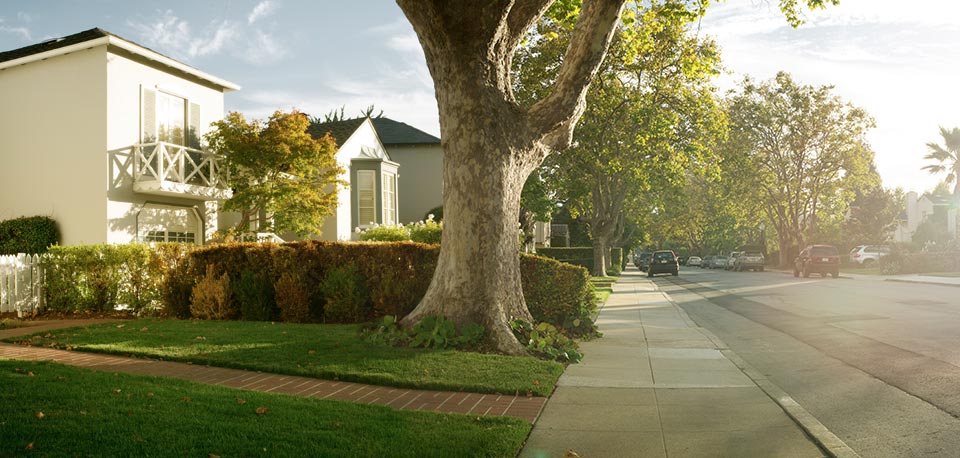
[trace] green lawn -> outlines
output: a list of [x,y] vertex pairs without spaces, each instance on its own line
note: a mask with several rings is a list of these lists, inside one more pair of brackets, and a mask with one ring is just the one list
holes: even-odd
[[597,303],[601,305],[604,304],[609,297],[612,293],[612,287],[594,287],[594,293],[597,299]]
[[515,457],[532,427],[524,421],[510,418],[485,418],[394,410],[389,408],[237,390],[161,378],[97,372],[55,364],[0,360],[0,456],[62,457],[79,456],[306,457]]
[[332,325],[229,321],[197,321],[154,319],[142,319],[133,321],[67,329],[14,338],[8,341],[31,341],[31,345],[70,348],[74,350],[146,357],[252,370],[400,387],[509,394],[530,392],[542,396],[550,396],[563,369],[563,364],[529,357],[515,357],[448,350],[397,348],[364,340],[357,325]]

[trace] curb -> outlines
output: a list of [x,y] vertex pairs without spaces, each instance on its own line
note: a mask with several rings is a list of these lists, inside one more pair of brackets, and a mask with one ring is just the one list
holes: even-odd
[[948,283],[937,282],[933,281],[917,280],[904,279],[894,278],[885,278],[884,281],[904,283],[920,284],[953,287],[960,287],[960,284]]
[[718,337],[707,329],[699,326],[692,320],[684,309],[680,306],[665,292],[657,288],[678,311],[682,319],[689,322],[715,344],[723,355],[735,365],[781,408],[796,424],[800,426],[815,443],[830,456],[836,458],[861,458],[858,454],[798,403],[788,394],[768,379],[763,374],[737,355]]

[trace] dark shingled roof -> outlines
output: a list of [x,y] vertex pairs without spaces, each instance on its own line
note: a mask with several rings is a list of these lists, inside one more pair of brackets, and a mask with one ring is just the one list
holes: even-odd
[[385,145],[400,145],[423,144],[441,144],[440,139],[418,129],[404,123],[381,117],[372,119],[375,128],[381,141]]
[[346,120],[311,124],[307,129],[308,133],[315,138],[322,138],[328,131],[335,140],[338,148],[359,128],[366,118],[355,118]]
[[110,33],[98,28],[88,30],[59,38],[50,39],[40,43],[4,52],[0,52],[0,62],[8,61],[76,44],[112,35]]

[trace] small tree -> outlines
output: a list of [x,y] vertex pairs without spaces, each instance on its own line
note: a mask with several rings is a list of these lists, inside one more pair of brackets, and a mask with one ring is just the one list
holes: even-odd
[[335,161],[336,145],[329,135],[315,140],[306,130],[310,122],[306,115],[294,110],[288,113],[277,111],[265,123],[257,120],[248,121],[239,113],[231,111],[224,120],[214,123],[216,130],[206,135],[211,150],[223,156],[225,169],[228,173],[228,184],[233,190],[233,197],[225,203],[224,210],[240,212],[241,220],[233,230],[240,233],[249,231],[253,222],[261,232],[293,232],[299,235],[319,235],[324,218],[332,213],[337,205],[337,189],[347,184],[337,178],[345,171]]

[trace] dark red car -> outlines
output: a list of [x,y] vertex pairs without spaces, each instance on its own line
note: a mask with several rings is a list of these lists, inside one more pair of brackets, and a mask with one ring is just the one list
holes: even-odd
[[798,277],[802,274],[804,278],[809,277],[811,273],[818,273],[824,277],[829,273],[834,278],[838,278],[839,274],[840,256],[836,247],[829,245],[811,245],[804,249],[795,260],[793,272],[794,277]]

